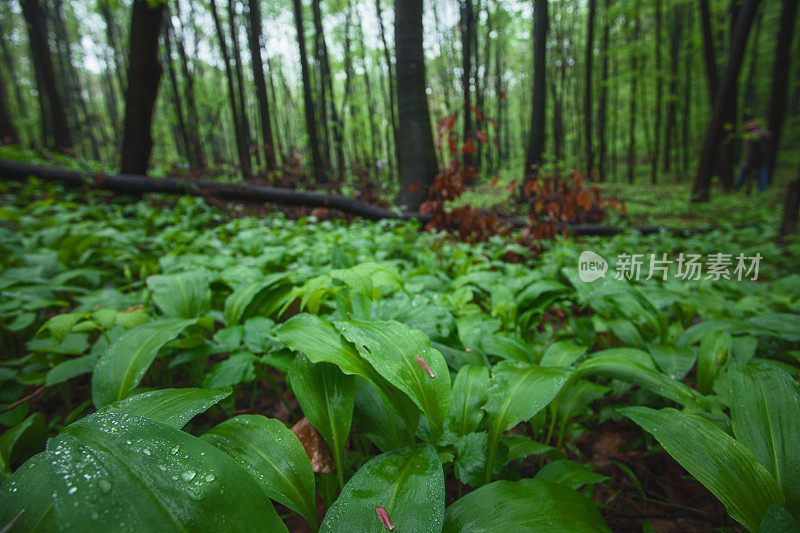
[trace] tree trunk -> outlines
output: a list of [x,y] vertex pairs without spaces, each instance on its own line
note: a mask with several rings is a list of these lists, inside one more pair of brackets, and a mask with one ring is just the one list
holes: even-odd
[[664,157],[664,163],[663,168],[664,172],[670,172],[672,167],[673,150],[676,145],[677,133],[678,68],[680,55],[680,45],[683,40],[682,33],[682,29],[685,22],[685,12],[682,5],[675,5],[673,8],[673,23],[671,39],[670,52],[671,59],[670,66],[669,97],[666,114],[666,123]]
[[158,3],[152,8],[147,0],[134,0],[131,18],[129,68],[127,78],[129,80],[125,102],[125,119],[121,150],[121,172],[127,174],[146,174],[152,147],[151,129],[153,112],[162,71],[158,58],[159,35],[163,20],[163,14],[166,4]]
[[637,4],[632,38],[631,65],[631,84],[630,111],[629,115],[630,121],[629,130],[627,160],[627,177],[630,184],[634,183],[634,171],[636,163],[635,144],[636,110],[636,102],[638,75],[638,50],[637,50],[641,21]]
[[251,165],[252,149],[253,147],[249,122],[247,112],[247,106],[244,87],[243,66],[238,37],[239,33],[236,23],[236,13],[235,4],[236,0],[228,0],[228,20],[233,53],[232,58],[235,69],[237,92],[236,100],[239,110],[239,122],[238,127],[241,131],[241,136],[244,144],[247,163],[246,167],[248,176],[252,174]]
[[791,69],[791,55],[792,36],[797,18],[798,0],[783,0],[781,15],[773,67],[773,76],[768,105],[768,129],[772,134],[769,145],[769,156],[768,163],[771,174],[774,170],[779,146],[781,132],[786,114],[786,97],[788,90],[788,80]]
[[261,55],[262,46],[262,25],[259,0],[248,0],[248,28],[249,46],[260,116],[260,123],[262,136],[265,165],[267,172],[273,171],[276,167],[274,144],[272,134],[270,113],[263,62]]
[[709,4],[708,0],[698,0],[700,12],[700,19],[703,41],[704,60],[706,68],[706,74],[709,92],[709,98],[713,109],[713,107],[719,81],[716,59],[716,52],[714,44]]
[[[315,29],[315,35],[319,45],[318,58],[320,70],[320,80],[323,98],[320,104],[323,108],[323,117],[330,117],[333,133],[333,142],[337,165],[337,175],[340,182],[343,180],[345,164],[343,152],[342,133],[342,123],[336,108],[330,65],[322,21],[320,0],[311,2]],[[325,131],[329,129],[325,123]]]
[[596,0],[589,0],[589,6],[587,32],[587,41],[585,55],[585,81],[584,104],[584,124],[586,148],[586,176],[591,178],[594,167],[594,161],[593,142],[594,138],[592,124],[592,76],[594,41],[594,26],[596,11]]
[[0,144],[19,144],[19,136],[15,127],[11,119],[6,100],[6,87],[2,72],[0,72]]
[[797,179],[789,183],[785,200],[784,209],[779,234],[781,238],[798,232],[798,213],[800,210],[800,171],[799,169]]
[[51,58],[51,53],[48,42],[48,33],[44,11],[38,0],[20,0],[27,26],[41,108],[43,134],[47,139],[46,144],[57,152],[66,152],[72,145],[70,132],[62,99],[59,92]]
[[[375,0],[377,16],[377,20],[379,27],[379,33],[382,43],[388,76],[388,85],[389,103],[391,122],[391,128],[394,147],[394,152],[398,167],[402,165],[401,160],[399,143],[401,142],[399,138],[399,126],[397,114],[399,114],[399,101],[397,106],[398,110],[396,114],[395,107],[395,86],[396,88],[395,78],[391,62],[391,56],[389,48],[387,44],[382,16],[382,10],[380,0]],[[395,29],[398,24],[395,23]]]
[[692,196],[692,202],[707,202],[709,198],[711,178],[713,170],[713,166],[723,140],[725,117],[729,115],[729,108],[735,105],[735,90],[741,67],[747,40],[760,0],[746,0],[739,14],[732,40],[729,60],[715,96],[712,116],[707,127],[696,178],[693,185]]
[[395,0],[395,45],[397,76],[400,146],[400,188],[398,202],[402,210],[416,210],[427,195],[428,189],[438,171],[432,133],[426,92],[422,26],[423,0]]
[[312,158],[314,176],[318,183],[324,183],[328,181],[326,166],[321,157],[314,112],[314,104],[311,87],[311,83],[306,52],[305,34],[303,24],[301,0],[293,0],[293,7],[295,24],[299,49],[304,100],[304,107],[306,127]]
[[[473,53],[472,49],[473,41],[472,36],[475,24],[472,0],[460,0],[460,31],[462,50],[462,72],[463,120],[463,126],[462,139],[465,143],[473,138],[474,134],[472,122],[472,108],[471,90],[474,82],[472,61]],[[472,153],[463,153],[464,166],[473,166],[475,161]]]
[[240,126],[240,120],[236,98],[236,93],[234,83],[234,76],[231,67],[231,60],[228,50],[221,22],[219,16],[215,0],[210,0],[210,4],[211,12],[217,34],[226,74],[226,79],[233,122],[233,126],[236,143],[237,153],[243,177],[248,180],[252,175],[251,162],[246,140],[243,136]]
[[[653,131],[654,135],[653,146],[653,156],[651,162],[651,182],[654,186],[657,182],[657,173],[660,160],[661,140],[662,104],[663,96],[663,81],[661,60],[662,58],[661,50],[662,30],[662,0],[656,0],[655,7],[655,65],[656,75],[655,79],[656,87],[656,100],[654,114],[654,122]],[[665,165],[669,165],[666,161],[670,158],[670,153],[665,151],[664,157],[665,161]],[[676,98],[677,94],[672,97]]]
[[[165,8],[164,13],[164,40],[165,48],[164,61],[167,66],[168,77],[172,91],[174,105],[178,121],[179,134],[183,150],[183,154],[192,169],[196,169],[196,163],[193,158],[189,131],[183,110],[182,101],[177,76],[172,58],[171,16],[169,10]],[[197,124],[193,124],[192,128],[197,127]]]
[[[181,33],[179,36],[169,20],[170,24],[169,28],[175,38],[176,47],[179,55],[182,76],[184,81],[184,99],[186,106],[188,122],[199,126],[190,128],[189,132],[190,148],[190,153],[196,169],[204,169],[206,165],[200,138],[199,125],[200,124],[195,97],[194,84],[194,73],[189,67],[189,63],[184,42],[184,25],[181,21]],[[180,21],[180,4],[177,5],[176,14]]]
[[534,0],[534,35],[533,54],[534,68],[533,91],[533,102],[530,127],[530,134],[527,149],[523,180],[523,187],[531,176],[535,177],[541,164],[544,150],[545,136],[546,106],[546,49],[548,22],[548,16],[547,12],[548,0]]
[[610,29],[611,22],[609,13],[610,7],[610,0],[605,0],[604,7],[604,21],[602,42],[601,47],[602,61],[602,81],[599,99],[598,122],[599,151],[598,156],[598,181],[602,182],[606,180],[607,161],[608,151],[606,133],[606,118],[608,94],[609,70],[609,51]]

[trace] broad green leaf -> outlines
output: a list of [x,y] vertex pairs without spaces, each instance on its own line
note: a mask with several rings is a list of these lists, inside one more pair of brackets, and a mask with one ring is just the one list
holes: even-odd
[[163,389],[134,395],[108,405],[104,410],[146,417],[176,429],[180,429],[193,418],[197,415],[204,412],[217,403],[230,395],[232,391],[231,387],[212,389],[186,388]]
[[361,376],[373,384],[385,402],[395,410],[403,419],[409,432],[415,432],[418,425],[419,412],[406,394],[395,387],[364,359],[353,345],[343,339],[341,334],[335,329],[333,325],[314,315],[302,313],[285,322],[277,332],[278,339],[292,350],[303,352],[313,363],[326,362],[334,364],[345,374]]
[[553,447],[533,440],[523,435],[519,435],[511,433],[503,436],[502,443],[508,447],[507,461],[510,462],[514,460],[534,455],[541,455],[554,449]]
[[232,355],[216,364],[207,374],[203,382],[203,387],[210,388],[225,387],[252,382],[255,377],[254,365],[257,357],[248,352],[241,352]]
[[12,518],[22,509],[26,509],[25,524],[31,526],[41,519],[46,524],[58,524],[57,529],[71,531],[136,529],[143,524],[158,525],[159,530],[170,531],[203,530],[250,531],[261,529],[272,531],[287,531],[271,504],[249,473],[232,458],[210,444],[188,434],[146,418],[120,413],[100,412],[69,426],[60,435],[50,440],[45,453],[37,455],[6,483],[0,493],[0,521]]
[[435,532],[441,530],[445,511],[445,494],[443,469],[435,449],[430,445],[416,447],[408,447],[382,454],[366,462],[347,483],[338,498],[328,511],[320,529],[323,532],[344,532],[353,533],[366,532],[383,533],[387,530],[376,511],[380,507],[385,511],[397,532]]
[[489,380],[489,368],[466,365],[461,368],[456,376],[452,386],[451,403],[446,423],[446,428],[456,435],[462,436],[475,432],[483,416],[482,406],[486,403]]
[[486,467],[487,449],[487,436],[486,432],[475,432],[460,437],[456,439],[454,446],[456,453],[455,459],[453,465],[455,475],[458,480],[473,487],[479,487],[482,483]]
[[576,345],[569,341],[561,340],[548,347],[545,351],[540,362],[540,366],[549,367],[569,367],[587,351],[586,347]]
[[732,344],[732,337],[727,331],[711,331],[704,336],[701,342],[698,354],[697,369],[697,387],[699,392],[703,394],[709,394],[712,390],[714,381],[721,368],[725,365],[730,355]]
[[784,501],[780,487],[770,473],[763,467],[746,447],[703,417],[684,413],[670,408],[658,410],[642,407],[626,407],[618,410],[653,435],[669,454],[723,503],[731,516],[751,531],[757,531],[768,509],[774,505],[782,505]]
[[329,363],[311,363],[303,354],[297,354],[290,368],[288,376],[291,387],[305,416],[311,424],[324,438],[333,455],[340,486],[344,486],[343,480],[345,449],[350,430],[354,406],[354,376],[343,374],[336,366]]
[[16,518],[15,527],[9,531],[24,531],[47,532],[59,530],[54,513],[53,499],[54,485],[51,475],[51,463],[54,458],[52,452],[45,451],[33,456],[19,467],[0,487],[0,525],[4,527]]
[[796,382],[785,372],[766,363],[754,361],[746,365],[733,367],[729,372],[731,393],[731,420],[734,433],[738,441],[745,445],[765,468],[770,472],[780,486],[786,501],[785,507],[791,513],[797,516],[800,512],[800,427],[800,394]]
[[152,276],[147,281],[147,285],[152,293],[152,300],[165,316],[172,318],[193,318],[205,315],[210,308],[211,290],[209,286],[211,276],[206,271],[197,270],[173,274]]
[[562,485],[542,480],[529,478],[518,481],[496,481],[473,491],[455,502],[447,508],[443,533],[475,533],[531,531],[536,532],[553,531],[610,532],[592,501],[581,494]]
[[36,412],[0,435],[0,477],[4,478],[8,476],[12,462],[27,458],[22,452],[26,450],[34,453],[41,450],[47,437],[47,430],[44,417],[41,413]]
[[201,438],[227,453],[247,469],[262,487],[266,495],[301,514],[312,527],[316,529],[315,487],[313,471],[308,457],[300,441],[282,422],[259,415],[241,415],[221,423],[204,434]]
[[494,367],[488,390],[488,401],[483,408],[489,415],[490,425],[486,471],[484,482],[488,483],[491,475],[498,443],[503,432],[523,421],[528,420],[552,401],[570,377],[571,371],[562,368],[533,366],[522,363],[503,361]]
[[800,533],[800,521],[793,516],[783,507],[777,505],[770,508],[760,526],[760,533]]
[[540,480],[553,482],[570,488],[576,490],[587,484],[591,485],[601,483],[612,478],[593,471],[583,464],[573,461],[563,459],[554,461],[548,463],[537,472],[535,478]]
[[60,343],[72,329],[81,319],[83,317],[83,313],[65,313],[54,316],[39,328],[38,333],[45,330],[49,330],[52,337],[56,343]]
[[411,432],[407,430],[404,420],[393,410],[389,407],[373,385],[363,378],[356,376],[354,381],[355,395],[354,424],[358,429],[359,433],[364,435],[371,440],[380,451],[386,452],[411,444]]
[[708,402],[704,397],[682,383],[666,376],[658,371],[652,357],[646,352],[632,348],[618,348],[605,350],[591,354],[587,360],[580,364],[572,379],[576,379],[593,375],[601,375],[631,383],[645,388],[659,395],[684,405],[690,405],[705,410]]
[[92,395],[95,406],[99,408],[124,398],[138,385],[155,358],[158,352],[164,345],[177,337],[183,330],[197,322],[193,319],[173,319],[160,320],[141,325],[126,332],[101,355],[92,377]]
[[241,323],[258,312],[262,312],[265,316],[275,311],[283,303],[281,298],[287,294],[280,282],[286,278],[286,274],[279,273],[269,275],[262,279],[236,288],[225,301],[224,314],[225,325],[231,326]]
[[98,360],[96,355],[90,354],[61,362],[49,371],[45,379],[45,386],[51,386],[65,382],[77,376],[93,372]]
[[393,385],[406,394],[427,417],[430,422],[433,441],[437,441],[443,430],[444,418],[450,406],[451,385],[448,367],[442,355],[437,351],[431,348],[429,339],[420,331],[411,329],[404,324],[394,321],[366,322],[350,320],[336,322],[335,325],[345,338],[356,346],[361,356],[371,364],[374,369]]
[[665,345],[649,345],[648,350],[660,370],[672,379],[681,380],[686,376],[694,365],[696,359],[696,355],[692,349],[688,347],[681,347]]
[[601,398],[612,389],[583,379],[580,379],[565,386],[558,400],[558,407],[559,423],[562,429],[571,417],[578,415],[585,414],[588,407],[591,403]]

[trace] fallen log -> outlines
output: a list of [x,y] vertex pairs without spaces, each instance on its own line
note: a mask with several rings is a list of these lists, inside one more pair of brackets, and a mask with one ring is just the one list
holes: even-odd
[[[155,178],[138,175],[108,174],[42,166],[4,159],[0,159],[0,179],[11,181],[25,181],[32,177],[49,182],[59,182],[70,187],[87,189],[106,190],[122,194],[139,195],[150,193],[199,196],[218,200],[260,205],[267,203],[292,206],[321,207],[338,210],[348,214],[371,220],[391,219],[408,220],[417,219],[424,223],[430,220],[430,216],[415,212],[402,213],[383,208],[342,195],[255,185],[233,184],[220,184],[177,178]],[[686,236],[714,231],[720,226],[701,228],[666,228],[654,226],[636,227],[624,227],[593,225],[569,226],[569,232],[575,236],[612,236],[632,230],[648,235],[665,231],[674,235]],[[521,218],[504,218],[500,220],[515,227],[525,227],[529,221]],[[755,226],[750,224],[734,227],[738,228]]]

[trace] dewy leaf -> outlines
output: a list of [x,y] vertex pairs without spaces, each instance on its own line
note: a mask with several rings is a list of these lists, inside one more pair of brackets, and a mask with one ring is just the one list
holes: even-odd
[[709,394],[712,390],[713,384],[720,370],[729,358],[732,346],[732,338],[729,332],[723,331],[711,331],[702,338],[698,354],[697,369],[697,387],[699,392],[703,394]]
[[503,432],[523,421],[528,420],[553,400],[570,377],[571,371],[555,367],[550,368],[504,361],[494,367],[488,390],[488,400],[483,409],[489,414],[491,426],[488,439],[488,454],[485,479],[487,483],[490,479],[498,443]]
[[255,312],[261,310],[266,313],[270,313],[277,309],[282,302],[280,297],[286,294],[279,282],[286,278],[286,274],[279,273],[269,275],[262,279],[236,288],[228,297],[225,302],[224,313],[225,324],[231,326],[241,323]]
[[746,365],[730,369],[731,405],[731,420],[734,433],[738,441],[745,445],[765,468],[771,473],[780,486],[786,500],[785,508],[794,515],[800,513],[800,421],[800,393],[794,380],[785,372],[765,362],[753,361]]
[[134,395],[106,406],[104,410],[146,417],[179,430],[196,415],[204,412],[217,403],[230,395],[233,390],[229,387],[213,389],[185,388],[162,389]]
[[796,533],[800,532],[800,521],[790,514],[784,507],[776,505],[770,508],[760,526],[760,533]]
[[562,485],[542,480],[529,478],[518,481],[496,481],[473,491],[455,502],[447,508],[443,533],[466,533],[540,531],[610,532],[592,501],[583,495]]
[[626,407],[618,410],[623,414],[652,434],[670,455],[707,488],[723,503],[731,516],[751,531],[757,531],[768,509],[774,505],[782,505],[784,501],[780,487],[772,476],[756,459],[746,447],[702,417],[683,413],[671,408],[656,410],[644,407]]
[[704,397],[681,382],[670,378],[658,371],[654,362],[649,353],[633,348],[616,348],[601,351],[590,355],[588,359],[579,365],[572,379],[576,379],[597,374],[635,384],[645,388],[659,395],[684,405],[690,405],[704,410],[708,403]]
[[338,498],[327,512],[320,531],[327,532],[368,532],[383,533],[387,531],[376,508],[383,508],[397,532],[433,532],[441,530],[444,516],[445,496],[443,469],[436,451],[431,445],[408,447],[382,454],[366,462],[347,483]]
[[184,329],[196,323],[196,319],[163,319],[138,326],[125,333],[100,357],[92,377],[92,395],[95,406],[100,408],[110,403],[125,398],[140,382],[155,358],[158,352],[164,345],[177,337]]
[[[352,320],[335,322],[335,326],[347,340],[355,344],[361,356],[365,359],[389,382],[407,395],[422,411],[430,421],[432,438],[436,441],[442,435],[444,419],[450,405],[451,386],[448,367],[441,353],[431,348],[429,339],[421,331],[413,330],[404,324],[394,321],[367,322]],[[428,367],[419,363],[418,358],[422,360]]]
[[535,477],[538,479],[555,483],[560,484],[575,490],[587,484],[595,484],[604,482],[612,478],[602,474],[596,473],[583,464],[573,461],[563,459],[554,461],[548,463],[538,471]]
[[113,531],[157,526],[164,531],[236,530],[241,531],[287,531],[257,482],[239,463],[207,442],[144,417],[101,411],[69,426],[58,436],[49,441],[46,452],[35,457],[18,470],[0,491],[0,521],[6,522],[24,508],[22,527],[31,528],[40,520],[45,524],[58,524],[55,529],[71,531]]
[[311,527],[316,529],[315,487],[313,471],[307,455],[300,441],[282,422],[259,415],[241,415],[221,423],[204,434],[201,438],[227,453],[247,469],[258,482],[269,497],[296,511],[304,517]]
[[446,427],[453,433],[460,436],[475,432],[483,416],[482,406],[486,403],[489,380],[489,368],[466,365],[459,370],[453,383],[450,408],[446,422]]
[[346,445],[350,430],[354,406],[354,376],[344,374],[334,365],[327,363],[311,363],[303,354],[298,354],[291,365],[288,376],[291,387],[303,412],[311,424],[324,438],[333,455],[340,485],[343,486],[344,457]]
[[587,348],[583,346],[579,346],[569,341],[562,340],[553,344],[545,350],[540,363],[541,366],[550,367],[562,367],[566,368],[570,366],[586,352]]
[[[328,322],[316,316],[304,313],[296,316],[284,323],[277,332],[278,339],[292,350],[302,352],[314,363],[325,362],[335,364],[345,374],[361,376],[372,383],[386,403],[392,407],[403,419],[409,432],[414,432],[418,425],[419,410],[403,392],[399,390],[385,378],[349,343],[343,339],[341,334]],[[422,372],[421,368],[417,365],[418,371]]]
[[173,274],[158,275],[148,278],[147,285],[152,293],[152,300],[167,317],[176,318],[193,318],[203,316],[209,311],[211,298],[210,277],[208,272],[201,270]]

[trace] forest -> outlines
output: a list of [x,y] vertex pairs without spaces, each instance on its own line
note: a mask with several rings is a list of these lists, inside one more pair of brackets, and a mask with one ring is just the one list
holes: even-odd
[[800,532],[800,0],[0,0],[0,532],[33,531],[552,532]]

